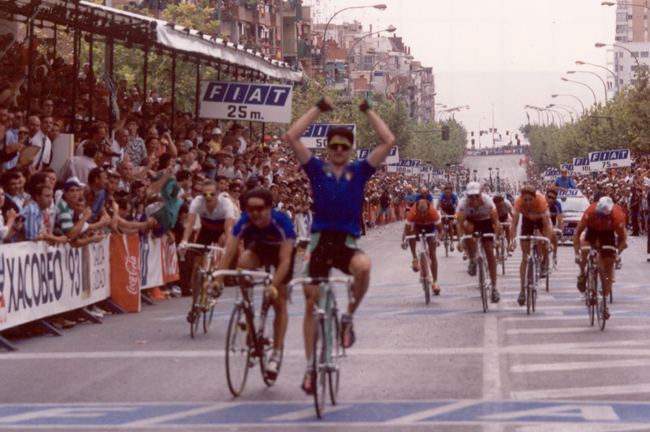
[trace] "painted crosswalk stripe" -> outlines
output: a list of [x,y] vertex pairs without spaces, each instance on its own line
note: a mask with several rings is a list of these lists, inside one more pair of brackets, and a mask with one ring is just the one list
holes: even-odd
[[510,394],[512,399],[517,400],[533,400],[556,399],[568,399],[580,397],[592,397],[597,394],[600,397],[607,395],[625,395],[650,393],[650,384],[634,384],[632,385],[602,386],[598,387],[567,388],[563,388],[540,390],[512,391]]
[[621,368],[642,367],[650,365],[650,359],[626,359],[622,360],[600,360],[581,362],[547,363],[515,365],[509,368],[511,373],[551,372],[574,370],[606,369],[613,368]]
[[[512,335],[525,334],[546,334],[569,333],[590,332],[594,330],[589,327],[568,327],[564,328],[560,327],[555,327],[553,328],[533,328],[511,329],[506,331],[506,334]],[[616,331],[627,331],[646,330],[650,329],[650,326],[644,325],[630,325],[628,326],[610,326],[607,330]]]

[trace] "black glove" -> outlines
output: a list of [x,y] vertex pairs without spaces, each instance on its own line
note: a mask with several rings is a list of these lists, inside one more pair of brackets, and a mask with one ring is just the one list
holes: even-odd
[[365,113],[370,109],[372,109],[372,104],[370,100],[366,98],[363,101],[359,106],[360,110]]
[[315,105],[321,112],[326,112],[331,111],[332,107],[325,101],[325,97],[321,97],[317,102]]

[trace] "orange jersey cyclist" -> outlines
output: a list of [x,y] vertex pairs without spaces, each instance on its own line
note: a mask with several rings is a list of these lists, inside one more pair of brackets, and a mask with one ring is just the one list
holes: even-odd
[[[460,198],[457,213],[457,227],[459,239],[466,234],[471,234],[477,232],[484,234],[496,234],[497,239],[500,234],[501,228],[495,204],[487,194],[481,192],[481,185],[477,182],[469,182],[466,188],[466,194]],[[496,304],[499,300],[499,294],[496,288],[497,280],[497,265],[494,250],[494,243],[492,237],[484,237],[482,241],[488,265],[490,275],[492,292],[492,302]],[[472,276],[476,274],[476,266],[475,259],[477,251],[476,241],[472,238],[466,241],[466,246],[459,242],[459,251],[463,251],[464,246],[468,250],[470,261],[468,272]]]
[[[627,240],[626,219],[624,214],[620,207],[614,205],[611,198],[604,196],[596,203],[591,204],[585,211],[574,233],[573,240],[574,249],[577,256],[581,252],[579,264],[580,272],[577,285],[580,292],[584,293],[586,289],[586,277],[584,273],[587,260],[588,251],[581,251],[581,245],[600,248],[604,246],[615,246],[618,240],[618,249],[619,255],[625,249]],[[608,249],[601,249],[599,256],[599,265],[603,270],[603,291],[605,298],[609,295],[613,280],[613,268],[616,257],[615,251]],[[606,308],[605,319],[609,318],[609,313]],[[584,230],[585,232],[584,241],[580,238]],[[618,239],[614,238],[616,233]]]
[[[420,234],[433,234],[438,232],[442,232],[443,228],[440,216],[432,203],[425,199],[419,199],[407,214],[407,218],[402,237],[403,243],[406,236]],[[440,295],[440,289],[437,283],[438,267],[436,252],[436,246],[437,244],[436,237],[431,237],[427,239],[429,250],[431,265],[431,273],[433,280],[432,288],[434,295]],[[413,258],[412,268],[414,272],[419,272],[419,264],[415,249],[416,243],[416,239],[409,239],[409,243]]]
[[[521,236],[532,236],[539,232],[544,236],[551,239],[552,230],[550,223],[550,214],[545,196],[538,193],[535,186],[531,185],[522,187],[520,196],[515,200],[514,207],[513,222],[510,228],[510,234],[513,239],[516,235],[517,226],[521,217],[522,223]],[[530,241],[521,241],[522,253],[522,260],[520,266],[520,278],[521,290],[518,299],[519,306],[524,306],[526,298],[524,288],[525,281],[526,263],[527,258],[530,252]],[[546,254],[541,254],[543,263],[541,273],[541,277],[547,277]],[[512,242],[510,246],[510,251],[514,250],[516,246],[516,242]],[[540,243],[538,247],[546,247]]]

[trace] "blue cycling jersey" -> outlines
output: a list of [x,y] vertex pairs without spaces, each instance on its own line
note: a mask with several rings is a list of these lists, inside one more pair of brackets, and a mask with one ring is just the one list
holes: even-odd
[[549,206],[550,217],[555,217],[559,214],[562,214],[562,210],[560,202],[556,200],[551,206]]
[[458,203],[458,196],[454,193],[453,192],[449,198],[448,198],[446,194],[444,193],[440,196],[439,201],[441,207],[446,208],[444,207],[449,208],[456,207]]
[[292,222],[285,214],[274,209],[271,212],[271,222],[266,228],[259,228],[251,222],[248,214],[245,210],[233,229],[233,235],[243,241],[246,247],[251,243],[261,243],[269,245],[281,245],[285,240],[296,238]]

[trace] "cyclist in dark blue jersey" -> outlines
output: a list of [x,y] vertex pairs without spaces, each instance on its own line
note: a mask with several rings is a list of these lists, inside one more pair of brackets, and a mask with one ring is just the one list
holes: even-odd
[[[554,189],[549,189],[546,193],[546,199],[548,206],[550,214],[551,226],[552,229],[556,228],[563,232],[564,226],[562,210],[561,204],[557,199],[558,192]],[[558,240],[557,235],[555,231],[551,230],[551,242],[554,248],[554,260],[557,254]]]
[[[444,189],[444,193],[440,196],[437,205],[437,209],[441,210],[442,216],[455,216],[458,203],[458,196],[453,191],[453,187],[450,185],[446,185]],[[447,224],[449,233],[451,238],[450,249],[454,250],[453,242],[454,234],[454,220],[449,218],[443,218],[443,224]]]
[[[321,112],[330,111],[335,107],[329,98],[323,97],[287,131],[287,137],[298,159],[310,180],[313,197],[314,214],[312,228],[312,235],[309,247],[309,261],[304,270],[307,277],[327,277],[333,267],[353,276],[352,291],[353,297],[341,319],[342,327],[342,345],[349,348],[355,340],[352,322],[352,316],[368,289],[371,263],[369,257],[357,247],[356,240],[360,235],[361,214],[364,201],[364,187],[367,181],[386,158],[395,142],[395,138],[386,125],[372,109],[368,101],[364,100],[358,107],[365,114],[378,135],[381,142],[370,153],[366,159],[347,163],[354,152],[354,135],[349,128],[330,128],[327,135],[327,153],[329,162],[319,161],[299,139]],[[319,298],[319,290],[317,285],[304,285],[306,305],[303,327],[306,359],[309,365],[314,337],[314,319],[313,312]],[[311,370],[308,365],[302,384],[303,391],[310,393],[314,391]]]
[[[238,266],[244,269],[254,269],[273,266],[275,270],[271,283],[270,298],[275,311],[274,328],[274,350],[268,363],[266,373],[273,377],[277,376],[281,364],[283,343],[288,323],[286,283],[291,280],[293,272],[294,242],[296,238],[291,220],[285,215],[273,208],[273,196],[267,189],[253,189],[245,194],[242,200],[244,210],[233,230],[233,234],[226,243],[226,250],[223,258],[219,263],[219,270],[228,269],[238,253],[240,241],[244,243],[244,251],[239,260]],[[216,283],[221,284],[224,277],[218,277]]]

